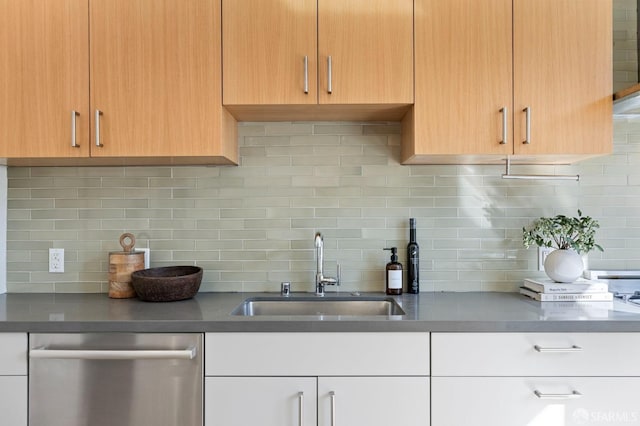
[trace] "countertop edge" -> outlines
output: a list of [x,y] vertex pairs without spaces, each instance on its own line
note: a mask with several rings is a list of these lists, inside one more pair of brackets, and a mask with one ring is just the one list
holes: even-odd
[[111,299],[104,294],[0,294],[0,332],[63,333],[108,332],[117,333],[134,332],[163,333],[194,332],[454,332],[640,332],[640,307],[619,306],[609,303],[574,304],[565,302],[537,302],[516,293],[482,292],[457,293],[453,292],[441,292],[398,296],[394,297],[406,312],[405,316],[379,317],[320,316],[314,317],[278,316],[246,317],[230,314],[246,298],[268,295],[273,298],[273,293],[200,293],[192,299],[167,303],[151,303],[133,299]]
[[427,321],[416,321],[399,324],[391,322],[335,321],[320,322],[310,321],[276,321],[260,320],[255,322],[217,321],[212,322],[200,321],[160,321],[76,322],[53,323],[49,322],[8,322],[0,323],[0,332],[57,333],[184,333],[239,333],[262,332],[268,333],[319,332],[367,333],[372,332],[444,332],[453,333],[478,332],[640,332],[640,323],[627,321],[594,321],[524,322],[482,321],[477,322],[463,321],[445,321],[441,322]]

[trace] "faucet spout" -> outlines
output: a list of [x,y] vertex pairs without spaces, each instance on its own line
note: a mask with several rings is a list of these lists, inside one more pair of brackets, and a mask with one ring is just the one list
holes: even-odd
[[314,242],[316,250],[316,261],[317,265],[316,276],[322,278],[323,272],[323,238],[320,233],[316,233]]
[[340,269],[338,264],[338,274],[337,278],[325,277],[323,274],[323,239],[322,234],[318,232],[315,236],[314,243],[316,250],[316,262],[317,266],[316,270],[315,289],[315,294],[321,297],[325,295],[325,285],[333,285],[340,286]]

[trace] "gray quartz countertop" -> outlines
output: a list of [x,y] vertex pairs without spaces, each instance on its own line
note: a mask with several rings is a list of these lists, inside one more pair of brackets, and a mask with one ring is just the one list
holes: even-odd
[[[465,293],[441,292],[399,296],[395,298],[407,314],[403,316],[382,317],[322,316],[278,316],[246,317],[230,315],[231,311],[248,297],[279,296],[267,293],[198,293],[195,298],[183,301],[164,303],[151,303],[133,299],[111,299],[105,294],[0,294],[0,332],[415,332],[419,331],[454,332],[640,332],[640,307],[636,308],[617,301],[581,303],[563,302],[536,302],[516,293],[472,292]],[[367,296],[383,294],[366,293]]]

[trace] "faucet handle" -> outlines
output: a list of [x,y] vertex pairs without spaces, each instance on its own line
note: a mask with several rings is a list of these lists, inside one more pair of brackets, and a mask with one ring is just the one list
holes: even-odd
[[341,273],[341,269],[339,264],[337,264],[337,275],[335,278],[329,277],[323,277],[322,281],[325,285],[340,286]]

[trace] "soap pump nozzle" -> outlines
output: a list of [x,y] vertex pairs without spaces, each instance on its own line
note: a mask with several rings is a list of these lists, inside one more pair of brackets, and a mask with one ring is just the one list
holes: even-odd
[[397,247],[392,247],[390,248],[385,248],[382,250],[387,250],[391,251],[391,262],[395,262],[394,263],[398,261],[397,251]]

